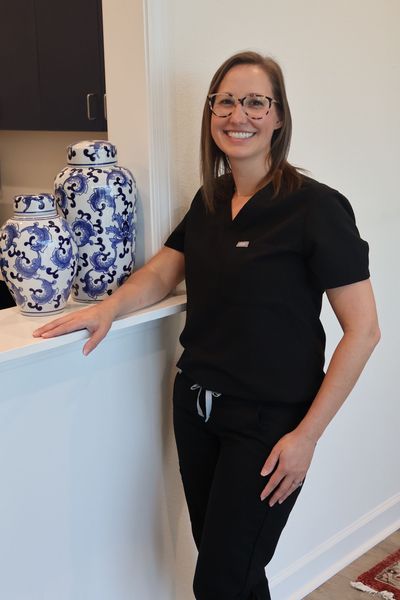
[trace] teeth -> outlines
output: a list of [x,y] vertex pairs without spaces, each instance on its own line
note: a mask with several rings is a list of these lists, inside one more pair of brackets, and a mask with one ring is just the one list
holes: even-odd
[[247,132],[242,132],[236,131],[238,132],[232,131],[228,131],[226,132],[229,137],[244,139],[252,137],[254,134],[255,133]]

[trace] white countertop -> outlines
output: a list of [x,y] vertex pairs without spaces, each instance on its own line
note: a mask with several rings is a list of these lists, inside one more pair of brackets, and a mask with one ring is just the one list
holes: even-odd
[[[70,300],[63,312],[45,317],[34,316],[30,317],[21,315],[17,307],[0,310],[0,364],[54,348],[67,345],[77,341],[86,339],[88,335],[87,330],[81,330],[53,338],[46,339],[33,337],[32,332],[40,326],[68,312],[73,312],[83,308],[87,305]],[[186,294],[179,294],[168,297],[160,302],[148,307],[119,318],[113,323],[110,331],[120,330],[182,312],[186,309]]]

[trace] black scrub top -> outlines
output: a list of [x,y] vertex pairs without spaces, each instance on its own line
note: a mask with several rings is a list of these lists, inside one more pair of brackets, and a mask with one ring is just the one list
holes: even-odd
[[325,333],[319,318],[324,290],[368,279],[368,244],[360,238],[352,208],[347,199],[337,191],[305,176],[301,188],[283,197],[274,197],[272,184],[265,186],[248,201],[232,221],[231,214],[231,196],[217,202],[215,213],[207,212],[199,189],[185,216],[166,241],[164,245],[184,253],[187,291],[187,308],[186,323],[180,339],[184,352],[176,365],[193,380],[210,390],[243,398],[287,403],[312,402],[324,376]]

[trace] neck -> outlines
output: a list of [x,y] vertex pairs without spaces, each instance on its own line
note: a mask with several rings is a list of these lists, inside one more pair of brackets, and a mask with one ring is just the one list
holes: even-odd
[[243,177],[238,176],[232,171],[234,182],[235,190],[234,192],[236,197],[250,197],[256,193],[260,189],[266,185],[268,181],[268,174],[264,174],[263,176],[259,177],[252,177],[247,175]]
[[261,165],[257,168],[254,164],[248,165],[243,164],[242,160],[240,164],[238,164],[231,160],[231,169],[235,187],[235,195],[238,197],[250,197],[257,191],[267,183],[269,170],[267,164],[267,169],[265,164]]

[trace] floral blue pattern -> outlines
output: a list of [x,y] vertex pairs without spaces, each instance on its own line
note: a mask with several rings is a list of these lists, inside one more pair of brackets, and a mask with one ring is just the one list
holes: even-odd
[[95,237],[95,231],[92,224],[89,220],[81,219],[76,219],[72,224],[72,230],[74,234],[77,243],[79,247],[84,246],[87,244],[93,245],[94,242],[91,238]]
[[46,205],[44,195],[22,195],[14,198],[14,212],[18,214],[19,213],[28,213],[32,212],[31,207],[32,202],[38,211],[45,211]]
[[96,140],[79,142],[68,148],[68,166],[63,169],[55,179],[55,195],[59,208],[70,225],[79,250],[79,261],[77,274],[72,287],[72,294],[75,300],[85,302],[100,300],[121,285],[133,270],[135,262],[137,189],[135,181],[130,171],[116,164],[117,149],[108,141]]
[[95,270],[101,272],[108,273],[110,268],[115,264],[116,257],[115,252],[111,253],[112,252],[103,253],[105,252],[95,252],[90,258],[90,262]]
[[28,315],[43,315],[58,312],[64,308],[70,293],[78,264],[78,249],[68,223],[57,215],[54,196],[47,194],[43,194],[36,196],[17,196],[14,201],[14,217],[6,222],[0,231],[0,269],[7,285],[22,313]]
[[75,194],[81,194],[87,191],[87,179],[79,172],[77,172],[68,177],[64,185],[64,189]]
[[43,252],[48,245],[52,241],[51,235],[48,229],[44,226],[40,227],[36,222],[34,225],[26,228],[26,231],[30,234],[29,240],[29,244],[32,250],[39,252]]
[[14,239],[19,237],[20,233],[17,225],[13,223],[6,223],[3,228],[2,238],[3,240],[3,250],[4,252],[8,250],[13,246],[15,246]]
[[60,236],[59,247],[54,250],[51,257],[51,261],[61,270],[68,268],[73,258],[73,248],[68,237],[62,238],[64,237]]
[[84,284],[83,286],[83,292],[88,295],[91,299],[95,300],[99,296],[103,295],[107,288],[107,280],[106,282],[104,274],[94,279],[90,270],[79,281]]
[[21,254],[15,258],[15,268],[18,274],[22,275],[20,279],[22,281],[23,278],[30,278],[37,274],[42,265],[41,261],[41,257],[39,255],[30,259],[25,254],[23,251],[18,253]]
[[69,146],[67,151],[68,161],[69,164],[87,164],[96,163],[94,164],[114,163],[117,152],[115,146],[108,141],[100,140],[95,140],[91,141],[84,141]]
[[95,188],[94,192],[89,196],[88,202],[93,211],[98,212],[99,216],[103,216],[105,209],[108,207],[112,208],[114,213],[116,208],[115,199],[111,192],[110,188]]

